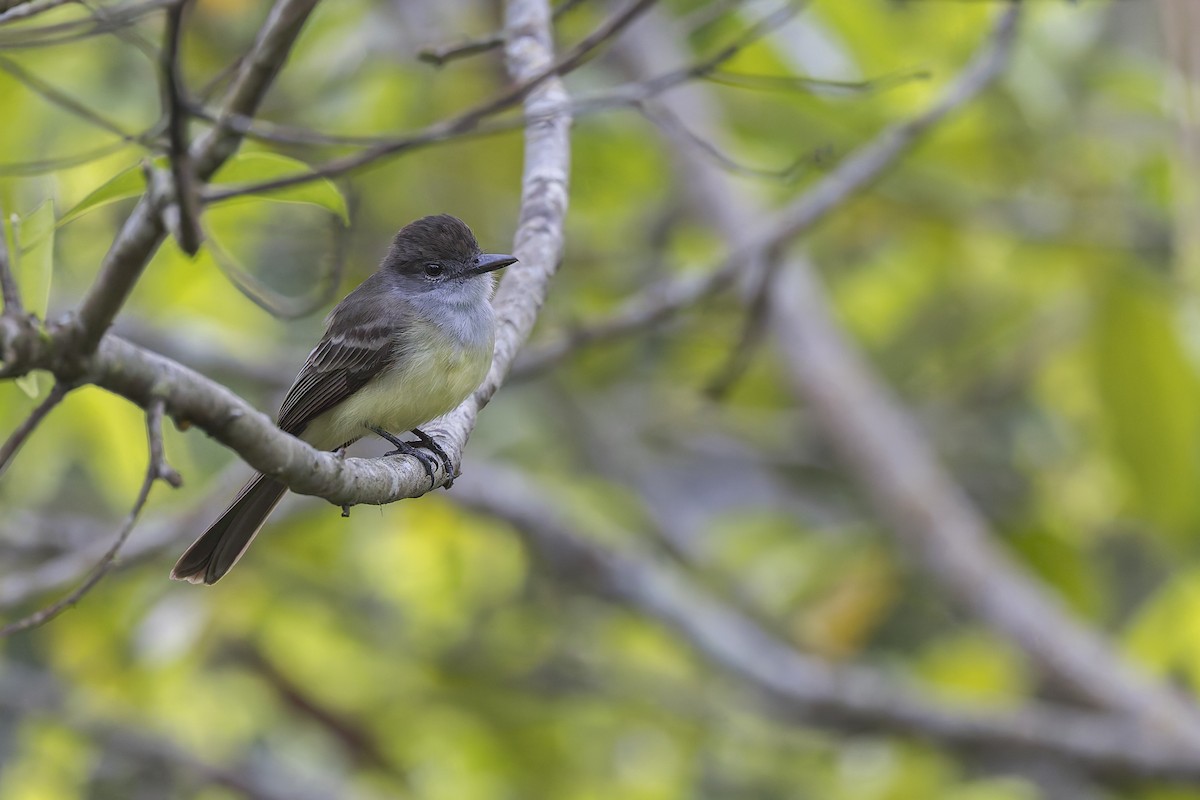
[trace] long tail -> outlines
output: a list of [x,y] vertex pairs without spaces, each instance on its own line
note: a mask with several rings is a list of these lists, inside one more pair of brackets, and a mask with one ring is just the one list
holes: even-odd
[[173,568],[170,578],[195,583],[213,584],[228,572],[237,562],[248,547],[286,490],[286,486],[263,475],[258,475],[244,486],[229,508],[184,553]]

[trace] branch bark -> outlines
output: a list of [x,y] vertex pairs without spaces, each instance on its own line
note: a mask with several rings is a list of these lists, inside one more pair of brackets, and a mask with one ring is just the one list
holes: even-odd
[[[103,336],[95,353],[80,358],[73,341],[43,337],[0,317],[0,352],[18,348],[23,370],[44,369],[56,374],[70,374],[120,395],[146,409],[160,400],[166,413],[182,427],[195,425],[237,452],[250,466],[287,484],[293,492],[320,496],[337,505],[384,504],[424,494],[431,489],[423,466],[413,457],[399,456],[381,459],[344,459],[317,450],[278,429],[270,419],[224,387],[179,364],[112,335]],[[496,346],[491,370],[480,388],[455,411],[424,429],[436,436],[456,464],[481,410],[503,383],[518,350],[529,336],[562,253],[570,154],[568,98],[558,77],[547,77],[525,95],[525,109],[531,120],[527,128],[522,200],[513,252],[521,261],[507,269],[493,302],[497,317]],[[513,81],[523,84],[544,75],[554,65],[548,5],[537,0],[514,1],[506,14],[506,62]],[[434,486],[444,485],[448,477],[440,465],[436,468]],[[196,146],[208,151],[202,139]]]
[[548,502],[542,489],[514,471],[478,464],[456,484],[453,500],[511,523],[557,581],[631,606],[663,622],[708,660],[754,690],[767,712],[797,724],[853,731],[888,732],[925,739],[959,751],[1035,755],[1053,758],[1107,779],[1165,779],[1200,784],[1200,761],[1173,740],[1118,716],[1039,705],[986,712],[959,709],[901,686],[870,668],[848,665],[830,665],[806,656],[719,601],[677,569],[630,548],[615,550],[578,536]]
[[[1109,709],[1169,732],[1191,748],[1200,748],[1200,713],[1188,699],[1140,673],[1099,634],[1070,615],[1061,602],[996,545],[985,519],[941,467],[898,403],[872,371],[836,322],[817,280],[803,260],[793,257],[771,297],[769,322],[795,391],[871,498],[882,521],[919,554],[929,571],[984,621],[1014,641],[1051,676],[1097,707]],[[743,240],[743,231],[762,207],[711,165],[685,150],[677,150],[681,172],[690,182],[701,213],[721,232],[735,252]],[[719,117],[697,86],[663,100],[701,129],[719,130]],[[651,74],[661,68],[656,59],[681,50],[659,24],[652,43],[642,42],[624,50]],[[1011,35],[1018,6],[1014,2],[1003,12],[992,39]],[[799,206],[780,218],[795,234],[812,214]],[[985,52],[955,85],[960,88],[984,64],[1003,65]],[[918,140],[918,136],[903,136],[901,152]]]
[[[102,262],[99,274],[81,303],[74,320],[57,331],[57,337],[70,340],[72,347],[82,356],[90,355],[98,347],[102,337],[126,300],[164,236],[163,211],[171,200],[168,194],[148,189],[131,214]],[[252,117],[287,57],[305,22],[319,0],[277,0],[226,94],[218,124],[194,143],[189,153],[196,180],[205,181],[237,150],[243,135],[222,123],[222,117],[232,114]]]

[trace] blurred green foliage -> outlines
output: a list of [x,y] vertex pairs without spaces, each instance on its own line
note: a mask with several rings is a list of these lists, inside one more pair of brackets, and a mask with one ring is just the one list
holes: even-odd
[[[453,493],[340,516],[315,498],[290,498],[240,568],[211,590],[166,581],[170,563],[248,471],[202,434],[168,430],[167,451],[186,486],[156,489],[121,569],[53,624],[0,643],[0,799],[252,797],[194,762],[251,775],[282,797],[547,798],[812,798],[820,800],[1023,800],[1050,795],[1030,777],[996,777],[922,744],[866,732],[842,736],[770,719],[721,673],[638,612],[583,595],[532,559],[507,527],[454,506]],[[1195,178],[1180,161],[1164,87],[1168,74],[1149,4],[1031,2],[1013,62],[1002,83],[945,123],[886,179],[830,219],[803,244],[825,276],[844,321],[1018,559],[1089,623],[1111,632],[1146,669],[1195,689],[1200,682],[1200,583],[1193,565],[1200,515],[1199,317],[1173,257],[1175,184]],[[744,322],[728,297],[634,341],[583,352],[545,378],[508,385],[483,414],[465,460],[499,458],[530,471],[582,532],[619,547],[625,539],[687,561],[698,581],[758,614],[800,647],[831,659],[872,661],[912,685],[976,708],[1010,707],[1044,689],[1034,666],[1007,642],[965,617],[872,517],[790,395],[768,348],[724,402],[702,395]],[[140,164],[155,155],[134,140],[159,114],[154,65],[126,38],[99,35],[51,48],[14,49],[3,57],[101,113],[128,137],[100,129],[0,71],[0,206],[27,306],[55,317],[78,302],[144,181]],[[800,180],[750,183],[769,203],[788,203],[829,163],[929,103],[977,48],[996,9],[990,3],[877,0],[815,0],[799,20],[729,63],[732,72],[855,80],[925,71],[931,76],[877,91],[766,92],[712,85],[729,127],[712,133],[739,162],[773,170],[802,159]],[[396,227],[426,213],[451,212],[468,221],[487,250],[507,247],[519,202],[522,139],[517,132],[423,149],[338,181],[210,208],[205,225],[236,267],[288,298],[304,296],[334,253],[336,220],[349,219],[343,292],[371,272]],[[490,5],[342,1],[322,3],[263,109],[263,119],[358,136],[416,129],[488,96],[506,83],[496,53],[434,69],[415,60],[418,46],[495,29]],[[566,259],[539,324],[546,335],[601,315],[657,278],[714,264],[722,246],[690,213],[658,132],[634,112],[614,111],[576,123]],[[143,415],[123,401],[90,387],[74,392],[35,435],[0,485],[0,594],[12,619],[65,592],[63,578],[13,600],[4,586],[104,550],[140,483],[145,463]],[[168,241],[156,255],[118,324],[270,410],[320,330],[320,312],[290,323],[269,316],[235,287],[209,248],[191,260]],[[253,41],[263,4],[199,0],[184,36],[184,79],[196,95]],[[249,142],[217,181],[262,180],[345,151]],[[45,376],[0,388],[0,429],[12,430],[50,388]],[[624,80],[620,59],[606,57],[569,78],[570,89],[585,91]],[[689,45],[705,54],[746,23],[746,10],[696,30]],[[561,19],[562,40],[576,40],[604,18],[603,3],[584,3]],[[1095,797],[1186,798],[1200,793],[1119,787]],[[736,449],[747,464],[740,484],[710,464]],[[703,2],[676,0],[663,13],[691,21]],[[157,42],[160,19],[151,17],[134,32]],[[80,14],[72,4],[38,19],[40,25]]]

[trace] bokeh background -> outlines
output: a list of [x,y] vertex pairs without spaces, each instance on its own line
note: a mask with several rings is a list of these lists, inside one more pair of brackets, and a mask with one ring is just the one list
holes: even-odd
[[[51,624],[0,641],[0,799],[96,798],[744,798],[1026,800],[1042,797],[1184,799],[1200,791],[1151,782],[1107,783],[1026,760],[962,754],[867,727],[849,733],[771,714],[740,684],[643,611],[581,589],[571,573],[532,556],[511,525],[456,503],[453,491],[341,516],[323,500],[289,496],[237,570],[211,589],[167,581],[172,562],[251,471],[201,432],[169,430],[166,453],[185,486],[157,487],[113,574]],[[1197,130],[1186,76],[1200,40],[1200,17],[1181,2],[1029,2],[1005,76],[948,120],[879,182],[798,243],[824,279],[840,320],[991,525],[998,545],[1141,668],[1191,694],[1200,678],[1200,458]],[[466,477],[516,470],[585,538],[672,568],[803,651],[834,664],[865,663],[914,690],[982,713],[1064,696],[1019,648],[966,612],[874,513],[789,388],[770,340],[754,351],[748,370],[720,397],[706,391],[746,326],[746,311],[732,292],[636,337],[583,350],[547,372],[512,378],[482,414],[462,465]],[[425,148],[303,192],[217,205],[204,215],[212,246],[191,260],[168,240],[147,271],[115,329],[218,380],[272,413],[334,300],[373,270],[397,227],[428,212],[457,214],[493,253],[509,249],[520,197],[520,130]],[[132,203],[113,187],[136,186],[161,106],[154,60],[162,14],[112,34],[38,42],[26,29],[79,18],[71,3],[25,25],[0,25],[0,193],[27,303],[52,318],[77,303]],[[722,127],[697,132],[737,165],[735,181],[767,207],[785,205],[884,127],[924,110],[986,39],[999,4],[969,0],[815,0],[795,19],[736,56],[731,72],[830,79],[768,90],[699,82]],[[421,47],[497,30],[501,10],[491,3],[339,0],[317,8],[260,118],[350,136],[409,131],[453,114],[507,85],[498,50],[437,68],[416,58]],[[575,124],[565,256],[534,341],[594,320],[661,278],[709,269],[726,250],[679,175],[671,141],[640,113],[619,109],[583,117]],[[110,544],[142,480],[146,456],[142,411],[92,386],[71,393],[0,481],[0,607],[8,622],[69,592]],[[566,81],[579,94],[638,79],[654,35],[669,34],[684,64],[716,49],[770,5],[670,1]],[[197,0],[182,40],[185,85],[200,100],[253,40],[267,4]],[[224,179],[264,178],[344,151],[248,141]],[[0,428],[8,435],[50,388],[46,375],[0,386]],[[267,295],[311,301],[312,313],[289,321],[267,312],[234,285],[250,276]],[[613,7],[582,1],[557,20],[562,44],[592,31]],[[64,96],[100,114],[86,119]]]

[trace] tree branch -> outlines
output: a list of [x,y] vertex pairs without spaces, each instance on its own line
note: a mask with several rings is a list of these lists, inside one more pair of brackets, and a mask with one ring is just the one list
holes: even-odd
[[[7,346],[6,336],[17,340],[26,351],[21,363],[26,370],[41,368],[56,373],[82,370],[84,379],[145,407],[160,399],[167,413],[183,427],[194,424],[239,453],[254,468],[282,481],[297,493],[318,495],[337,505],[362,503],[382,504],[427,493],[430,485],[421,464],[414,457],[396,456],[383,459],[345,459],[319,451],[278,429],[271,420],[225,388],[177,363],[108,334],[93,355],[80,359],[63,343],[13,331],[0,324],[0,353]],[[457,462],[479,412],[503,382],[516,353],[528,336],[546,294],[547,285],[561,258],[569,163],[569,114],[562,110],[568,100],[558,78],[549,78],[526,96],[526,112],[541,118],[527,129],[523,195],[514,251],[521,261],[508,269],[493,302],[497,317],[496,349],[490,373],[473,397],[426,431],[438,431],[452,459]],[[548,16],[540,0],[521,0],[509,11],[507,56],[513,78],[519,82],[542,73],[552,61]],[[435,470],[435,486],[444,484],[447,478],[440,464]]]
[[511,523],[553,576],[569,586],[629,605],[661,621],[711,662],[756,692],[766,712],[794,723],[846,731],[887,732],[924,739],[960,751],[999,751],[1053,758],[1108,779],[1164,779],[1200,784],[1200,761],[1156,730],[1139,727],[1120,717],[1042,705],[984,713],[957,708],[896,685],[894,681],[864,666],[830,665],[804,655],[691,582],[681,571],[629,548],[610,549],[573,532],[539,487],[510,470],[478,464],[456,484],[453,500]]
[[[498,49],[505,43],[505,31],[495,31],[479,37],[451,44],[424,47],[418,53],[418,59],[438,67],[444,66],[447,62]],[[564,14],[580,4],[583,0],[566,0],[553,8],[552,17],[555,21]]]
[[[530,350],[518,365],[519,374],[526,376],[547,370],[582,347],[621,338],[665,322],[712,295],[731,287],[740,277],[766,287],[772,270],[769,251],[809,230],[859,192],[870,186],[942,118],[977,95],[999,75],[1007,59],[1016,28],[1016,16],[1011,12],[1002,18],[988,47],[963,72],[929,109],[907,121],[891,126],[839,164],[788,207],[772,216],[766,225],[756,224],[754,214],[740,213],[740,224],[726,228],[732,247],[726,258],[702,277],[690,277],[669,281],[638,294],[607,319],[568,333]],[[712,214],[708,206],[721,201],[706,194],[692,196],[703,212]],[[668,96],[659,102],[678,120],[683,116],[674,109],[680,102]],[[689,158],[689,167],[707,175],[712,170],[698,158]]]
[[174,233],[181,250],[193,257],[201,247],[202,235],[199,214],[199,205],[194,182],[195,177],[188,148],[188,126],[189,116],[179,62],[179,51],[183,18],[190,0],[182,0],[168,10],[161,58],[162,104],[167,121],[168,147],[171,181],[170,193],[174,198]]
[[[537,104],[537,112],[531,114],[528,99],[538,88],[581,65],[602,45],[616,36],[653,5],[656,0],[632,0],[559,58],[540,63],[536,70],[525,71],[512,87],[452,118],[430,126],[418,134],[393,140],[384,140],[360,152],[331,160],[307,172],[247,186],[237,186],[205,192],[205,201],[213,202],[249,193],[265,193],[323,178],[335,177],[364,167],[384,157],[393,155],[433,141],[440,141],[477,129],[481,121],[524,100],[527,120],[541,113],[548,125],[561,116],[570,116],[569,110],[545,103]],[[513,47],[505,45],[511,63]]]
[[[236,149],[242,137],[237,131],[228,128],[220,121],[230,114],[252,116],[289,53],[302,27],[318,0],[276,0],[249,55],[242,62],[238,72],[226,94],[218,124],[194,143],[190,151],[196,180],[206,181]],[[85,356],[94,351],[104,333],[127,298],[164,236],[162,213],[170,198],[149,187],[128,219],[102,262],[99,274],[80,305],[75,322],[58,331],[58,335],[70,339],[76,352]]]
[[174,487],[181,486],[181,478],[165,461],[162,443],[163,402],[159,399],[149,406],[146,415],[149,457],[145,477],[136,499],[115,541],[81,584],[66,596],[46,607],[0,628],[0,639],[18,632],[43,625],[77,603],[115,567],[117,555],[132,531],[156,481],[162,480]]
[[[987,623],[1010,638],[1051,675],[1094,704],[1168,731],[1191,748],[1200,748],[1200,714],[1186,698],[1140,673],[1099,635],[1072,617],[1060,602],[998,547],[983,517],[940,466],[903,411],[838,326],[815,277],[799,259],[792,259],[777,291],[771,294],[769,322],[797,394],[845,459],[856,479],[866,488],[882,518],[921,555],[930,571]],[[744,248],[743,230],[761,212],[759,205],[708,163],[686,151],[676,151],[703,213],[737,251]],[[1001,15],[988,46],[935,106],[939,118],[982,87],[1000,71],[1014,34],[1019,3],[1010,3]],[[933,122],[903,126],[864,151],[875,154],[856,167],[842,186],[829,186],[820,193],[828,201],[847,196],[846,189],[864,185],[888,162],[884,155],[898,156],[930,128]],[[800,203],[775,218],[786,238],[802,231],[830,210],[812,199]],[[704,97],[692,94],[691,116],[706,115],[711,128],[716,120]],[[645,44],[630,53],[659,55],[677,48],[659,39],[654,47]]]
[[251,767],[229,768],[202,759],[159,731],[152,734],[134,729],[128,725],[104,721],[80,709],[97,703],[75,703],[75,693],[70,694],[43,669],[36,670],[12,660],[0,661],[0,705],[6,722],[18,724],[25,715],[41,721],[48,716],[65,728],[92,739],[108,766],[113,757],[123,758],[141,767],[140,779],[160,786],[164,775],[193,777],[205,785],[219,786],[248,800],[327,800],[332,797],[347,800],[366,800],[353,787],[343,782],[319,780],[314,784],[314,775],[297,776],[294,763],[283,763],[267,753],[257,754]]
[[28,438],[49,413],[59,404],[69,391],[68,387],[62,382],[56,382],[47,396],[13,432],[0,448],[0,478],[4,474],[12,460]]
[[[481,386],[457,409],[424,429],[451,443],[451,458],[458,462],[479,413],[504,382],[518,352],[529,337],[547,293],[548,286],[561,261],[564,244],[564,223],[568,200],[571,114],[566,110],[569,98],[560,78],[550,76],[525,96],[524,109],[527,116],[543,115],[543,120],[526,128],[521,206],[513,252],[520,261],[507,268],[493,301],[497,322],[495,349],[492,365]],[[505,11],[506,63],[510,76],[521,85],[528,84],[561,62],[553,59],[550,9],[546,0],[509,0]],[[628,9],[649,7],[644,3],[630,5]]]
[[8,8],[0,14],[0,25],[20,19],[28,18],[75,1],[76,0],[40,0],[40,2],[29,2]]

